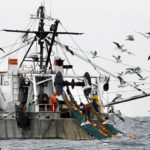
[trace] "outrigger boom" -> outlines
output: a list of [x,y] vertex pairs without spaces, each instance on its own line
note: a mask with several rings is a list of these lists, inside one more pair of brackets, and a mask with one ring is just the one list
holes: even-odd
[[145,93],[147,94],[142,94],[130,97],[131,98],[124,99],[120,101],[110,103],[106,105],[104,105],[104,107],[113,106],[114,105],[123,103],[135,100],[142,98],[144,98],[150,96],[150,93]]

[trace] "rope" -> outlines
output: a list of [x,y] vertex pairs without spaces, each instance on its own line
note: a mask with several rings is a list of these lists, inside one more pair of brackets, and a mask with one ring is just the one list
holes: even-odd
[[[76,50],[81,51],[90,55],[92,55],[92,54],[84,50],[72,47],[73,46],[68,46],[68,47]],[[108,61],[110,61],[116,64],[116,61],[110,59],[102,56],[97,55],[99,58],[104,59]],[[118,63],[118,64],[129,67],[133,67],[134,68],[138,66],[135,66],[123,63]],[[143,71],[150,72],[150,70],[142,69],[141,70]]]

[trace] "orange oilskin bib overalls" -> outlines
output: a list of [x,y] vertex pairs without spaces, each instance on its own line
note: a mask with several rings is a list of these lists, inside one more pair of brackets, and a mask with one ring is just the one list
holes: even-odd
[[57,103],[56,96],[56,92],[53,92],[53,93],[49,100],[50,107],[50,111],[55,111],[56,107],[56,105],[53,105]]

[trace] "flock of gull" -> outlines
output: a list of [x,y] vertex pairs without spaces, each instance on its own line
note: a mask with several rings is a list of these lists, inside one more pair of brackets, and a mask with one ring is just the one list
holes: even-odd
[[[116,46],[117,49],[121,51],[119,52],[125,52],[130,55],[131,53],[131,55],[135,55],[135,54],[131,52],[124,48],[124,45],[122,45],[117,42],[113,42]],[[147,40],[148,39],[150,38],[150,32],[146,33],[136,32],[137,33],[144,36]],[[121,57],[119,54],[118,56],[112,55],[112,57],[114,57],[117,63],[123,62],[121,61]],[[136,40],[135,39],[133,35],[128,35],[126,39],[124,40],[132,41]],[[97,54],[98,54],[97,51],[90,51],[91,55],[92,53],[92,58],[94,58],[98,57]],[[148,60],[150,60],[150,56],[148,56]]]
[[[117,77],[119,80],[120,84],[118,85],[119,89],[121,87],[125,87],[129,85],[137,90],[142,92],[142,94],[146,94],[146,92],[140,89],[139,86],[144,85],[144,83],[133,82],[133,84],[128,83],[125,81],[124,80],[122,76],[128,74],[128,75],[133,74],[137,75],[138,76],[140,81],[143,81],[150,77],[150,76],[145,76],[145,77],[141,75],[142,69],[139,67],[129,67],[131,68],[126,68],[125,71],[123,71],[119,73],[116,74],[118,74]],[[117,50],[118,50],[122,53],[128,53],[126,54],[131,55],[135,56],[135,54],[129,51],[129,50],[123,47],[125,46],[117,42],[113,42],[114,45],[115,43],[116,49]],[[121,56],[122,55],[112,55],[112,56],[116,63],[122,63]],[[149,32],[147,33],[143,33],[134,31],[136,32],[136,33],[141,35],[147,39],[149,39],[150,38],[150,34]],[[135,42],[135,39],[133,35],[128,35],[125,40],[133,42],[134,40]],[[114,102],[117,100],[121,100],[122,99],[121,96],[123,95],[119,94],[116,94],[116,97],[111,101]],[[93,51],[89,52],[92,54],[92,58],[94,58],[99,57],[97,51],[95,51],[91,52]],[[147,60],[150,60],[150,56],[148,56]]]

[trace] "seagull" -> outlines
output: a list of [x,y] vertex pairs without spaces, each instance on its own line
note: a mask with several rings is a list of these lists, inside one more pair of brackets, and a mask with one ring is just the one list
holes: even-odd
[[126,68],[127,72],[126,70],[125,74],[133,74],[137,72],[138,73],[142,72],[141,71],[141,68],[140,67],[137,67],[133,68]]
[[139,72],[141,72],[141,68],[140,67],[136,67],[135,69],[134,67],[135,72],[141,73]]
[[120,44],[116,42],[112,42],[117,46],[118,49],[122,49],[124,45],[120,45]]
[[1,47],[0,49],[1,51],[5,53],[5,52]]
[[135,82],[133,82],[134,86],[133,84],[134,88],[140,87],[138,86],[143,85],[145,84],[138,84]]
[[133,74],[133,71],[131,70],[127,70],[126,68],[127,71],[123,74]]
[[135,82],[133,82],[134,86],[133,84],[134,87],[140,87],[138,86],[140,85]]
[[123,48],[124,45],[120,45],[119,43],[115,42],[113,42],[117,47],[120,51],[121,49],[121,52],[127,52],[129,54],[135,55],[135,54],[131,52],[126,49]]
[[118,110],[116,114],[115,112],[115,116],[119,118],[120,120],[125,121],[125,120],[122,116],[122,114],[120,110]]
[[104,81],[108,83],[110,80],[110,76],[105,76],[104,79]]
[[135,86],[132,86],[132,87],[141,92],[142,92],[143,95],[147,95],[147,93],[141,89]]
[[117,63],[123,62],[121,60],[121,56],[120,55],[116,56],[112,55],[112,58],[113,56],[116,60],[116,64]]
[[22,37],[22,42],[25,43],[26,42],[28,38],[28,34],[30,33],[27,33],[31,30],[29,29],[22,35],[21,39]]
[[122,95],[120,94],[116,94],[116,97],[111,101],[114,102],[115,102],[115,101],[120,99]]
[[149,39],[150,37],[150,33],[149,32],[147,33],[135,32],[142,35],[146,38]]
[[135,54],[129,51],[126,52],[130,55],[131,53],[131,55],[135,55]]
[[119,76],[123,76],[124,72],[123,71],[120,73],[117,72],[117,73]]
[[140,74],[138,72],[134,72],[140,77],[139,80],[145,80],[150,77],[148,76],[144,77]]
[[121,49],[121,52],[126,52],[127,50],[128,49],[123,49],[123,46],[125,45],[120,45],[119,43],[115,42],[113,42],[117,47],[120,51]]
[[123,87],[127,86],[126,82],[124,81],[122,77],[118,76],[117,76],[119,80],[120,84],[118,87]]
[[133,35],[128,35],[126,40],[130,41],[134,41],[134,39]]
[[108,76],[109,77],[105,76],[104,81],[105,82],[103,86],[103,90],[106,91],[108,91],[109,87],[109,85],[110,77]]
[[94,51],[90,51],[91,55],[92,53],[92,58],[94,58],[99,57],[97,55],[97,51],[92,52]]

